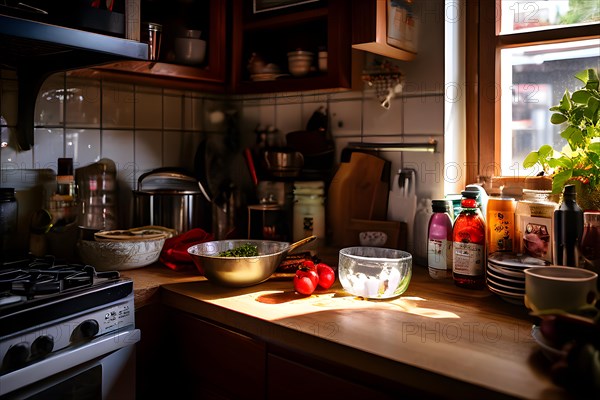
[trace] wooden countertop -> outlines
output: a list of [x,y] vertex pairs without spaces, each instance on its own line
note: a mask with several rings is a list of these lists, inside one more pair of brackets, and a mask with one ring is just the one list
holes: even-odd
[[239,289],[223,288],[210,283],[193,271],[185,273],[172,271],[163,266],[157,265],[121,274],[134,278],[137,306],[159,300],[165,304],[246,332],[268,342],[379,375],[393,382],[427,390],[447,398],[482,398],[568,399],[570,395],[550,381],[548,373],[549,364],[531,337],[533,320],[523,306],[511,304],[486,290],[471,290],[458,288],[449,280],[432,280],[423,266],[413,266],[413,275],[407,292],[399,298],[386,301],[368,301],[348,295],[337,282],[330,290],[303,297],[294,293],[291,278],[273,278],[259,285]]

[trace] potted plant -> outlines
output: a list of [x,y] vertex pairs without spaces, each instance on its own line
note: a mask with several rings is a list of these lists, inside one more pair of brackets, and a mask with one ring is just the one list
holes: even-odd
[[523,167],[528,168],[539,165],[544,173],[552,178],[552,193],[561,193],[565,184],[573,184],[577,185],[578,203],[584,209],[600,209],[600,96],[598,72],[594,69],[585,69],[574,76],[583,83],[583,87],[571,93],[566,89],[560,103],[550,108],[552,112],[550,123],[564,126],[560,134],[568,143],[560,150],[555,149],[550,145],[543,145],[536,151],[530,152],[523,161]]

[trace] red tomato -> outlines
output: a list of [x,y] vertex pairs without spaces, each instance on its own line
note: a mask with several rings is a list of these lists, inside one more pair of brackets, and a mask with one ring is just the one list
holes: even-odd
[[316,265],[319,280],[318,283],[319,286],[324,289],[329,289],[335,281],[335,273],[333,269],[325,263],[320,263]]
[[309,295],[313,293],[317,286],[319,281],[319,278],[316,271],[308,269],[304,267],[300,267],[297,271],[294,278],[294,289],[298,292],[302,294]]
[[304,267],[314,271],[317,272],[317,270],[316,266],[313,261],[309,260],[304,260],[302,263],[301,267]]

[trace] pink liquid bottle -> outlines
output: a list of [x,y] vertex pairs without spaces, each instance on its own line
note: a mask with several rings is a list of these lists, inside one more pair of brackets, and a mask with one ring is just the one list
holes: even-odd
[[447,200],[432,200],[432,209],[433,213],[429,220],[427,256],[428,268],[430,276],[435,279],[442,279],[452,277],[452,234],[453,224],[450,216],[451,202]]

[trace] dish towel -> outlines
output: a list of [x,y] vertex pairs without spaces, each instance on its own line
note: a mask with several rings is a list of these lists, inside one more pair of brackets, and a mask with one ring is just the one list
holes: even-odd
[[[195,268],[191,255],[187,252],[188,248],[194,245],[214,240],[214,236],[210,233],[206,232],[199,228],[194,228],[184,233],[168,239],[165,242],[159,258],[159,261],[172,270],[179,271],[187,270]],[[198,270],[202,276],[203,272],[199,266]]]

